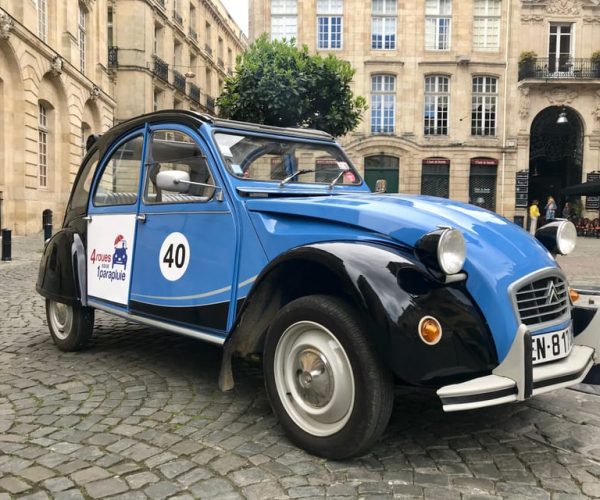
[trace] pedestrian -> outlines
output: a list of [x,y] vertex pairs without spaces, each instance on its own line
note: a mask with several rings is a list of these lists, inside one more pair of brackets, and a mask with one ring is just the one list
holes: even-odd
[[562,218],[569,220],[570,220],[571,216],[571,206],[570,202],[567,201],[564,206],[562,212]]
[[545,215],[546,221],[549,221],[555,218],[557,208],[557,204],[552,196],[548,196],[547,202],[545,206]]
[[530,234],[535,235],[537,227],[538,218],[540,217],[540,213],[538,205],[538,200],[535,198],[529,208],[530,224],[530,231],[529,229]]

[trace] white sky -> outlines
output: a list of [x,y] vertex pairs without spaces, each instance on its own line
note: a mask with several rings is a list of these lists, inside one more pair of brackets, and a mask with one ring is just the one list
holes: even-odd
[[222,3],[231,15],[235,21],[240,27],[247,36],[248,34],[248,0],[221,0]]

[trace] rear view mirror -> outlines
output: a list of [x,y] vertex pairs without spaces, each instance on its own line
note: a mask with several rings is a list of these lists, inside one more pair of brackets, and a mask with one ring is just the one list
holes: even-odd
[[170,171],[159,172],[156,179],[156,184],[159,189],[180,193],[187,193],[190,184],[189,175],[187,172],[183,171],[172,170]]

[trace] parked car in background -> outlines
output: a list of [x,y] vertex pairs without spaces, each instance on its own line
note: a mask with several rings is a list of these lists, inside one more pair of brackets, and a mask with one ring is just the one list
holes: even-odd
[[569,221],[557,220],[538,230],[537,240],[506,219],[479,207],[445,199],[423,196],[371,193],[352,163],[332,137],[314,130],[277,128],[222,120],[186,111],[161,111],[132,119],[111,129],[90,146],[74,184],[62,228],[47,244],[40,266],[37,291],[45,297],[50,334],[59,348],[68,351],[83,348],[92,334],[95,309],[224,346],[219,382],[223,389],[233,388],[232,356],[262,355],[267,395],[288,437],[311,453],[338,459],[365,453],[382,433],[391,415],[395,382],[436,389],[445,411],[457,411],[525,400],[537,394],[578,383],[598,360],[600,327],[596,312],[577,307],[567,281],[552,254],[572,252],[577,235]]

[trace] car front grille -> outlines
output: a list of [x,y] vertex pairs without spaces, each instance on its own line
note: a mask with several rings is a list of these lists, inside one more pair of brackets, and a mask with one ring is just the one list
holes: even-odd
[[521,323],[530,326],[550,322],[559,319],[568,314],[570,307],[567,284],[562,277],[554,275],[536,279],[527,283],[516,290],[515,296],[516,304],[520,318]]

